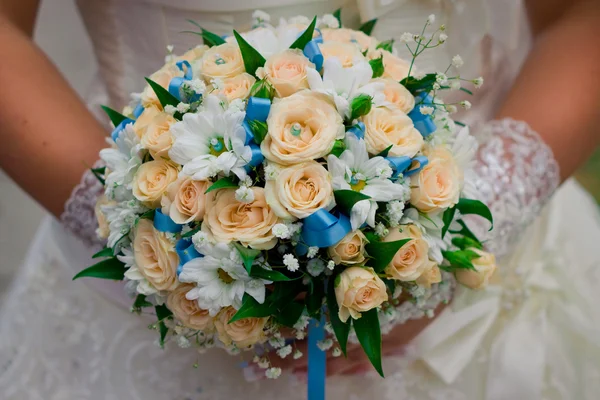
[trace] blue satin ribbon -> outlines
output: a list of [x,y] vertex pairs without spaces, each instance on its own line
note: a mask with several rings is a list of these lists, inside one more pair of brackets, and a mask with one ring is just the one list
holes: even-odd
[[249,121],[258,120],[256,121],[266,122],[270,109],[271,105],[271,101],[265,98],[251,97],[248,100],[246,110],[246,115],[245,119]]
[[242,124],[244,129],[246,133],[245,141],[245,145],[249,145],[254,139],[254,134],[248,122],[248,121],[245,120]]
[[140,117],[144,110],[144,108],[140,102],[135,108],[133,111],[133,115],[136,119]]
[[113,130],[111,134],[112,138],[115,142],[121,132],[125,129],[126,125],[136,122],[134,120],[127,118],[126,118],[116,126]]
[[175,247],[177,253],[180,261],[177,270],[177,276],[181,273],[183,266],[189,261],[196,258],[203,257],[195,248],[190,238],[183,238],[178,241]]
[[308,400],[325,400],[326,365],[326,352],[322,351],[318,346],[318,342],[325,339],[325,318],[322,312],[320,322],[315,319],[311,319],[309,323],[307,340],[308,342],[308,362],[307,385],[307,394]]
[[156,209],[154,215],[154,228],[161,232],[178,233],[182,230],[183,226],[174,222],[170,217],[162,213],[161,209]]
[[359,122],[346,131],[352,133],[356,136],[356,137],[360,139],[364,139],[365,133],[365,126],[363,122]]
[[394,172],[391,178],[394,179],[398,177],[398,175],[402,174],[405,176],[410,176],[415,174],[421,171],[428,163],[428,158],[425,156],[419,156],[412,158],[405,156],[398,157],[384,157],[389,162],[390,166]]
[[412,159],[411,166],[409,170],[405,172],[404,171],[404,176],[410,176],[416,174],[422,170],[428,163],[428,158],[425,156],[417,156]]
[[184,75],[185,79],[190,80],[193,78],[193,72],[191,64],[187,61],[186,60],[182,60],[177,62],[176,65],[180,70],[184,72]]
[[303,224],[301,235],[303,241],[295,248],[298,255],[305,255],[309,247],[315,246],[321,248],[328,247],[337,244],[344,236],[352,230],[350,222],[347,216],[341,213],[337,212],[333,214],[322,208],[302,220]]
[[321,42],[322,44],[322,38],[319,38],[309,41],[303,50],[305,56],[314,64],[317,71],[319,71],[322,69],[324,58],[321,52],[318,44]]
[[252,156],[250,161],[245,167],[246,171],[250,171],[253,167],[257,167],[259,165],[264,161],[264,157],[258,145],[254,143],[250,143],[250,147],[252,151]]
[[[188,61],[183,60],[177,62],[176,65],[180,70],[184,72],[184,77],[174,77],[170,82],[168,87],[168,91],[181,102],[182,98],[181,93],[181,88],[184,83],[191,80],[193,77],[193,71],[191,66]],[[193,94],[192,98],[186,100],[193,101],[197,101],[201,96],[197,94]]]
[[407,114],[413,122],[415,128],[420,132],[423,137],[427,137],[437,129],[434,122],[430,115],[425,115],[421,113],[420,108],[422,106],[431,106],[433,103],[433,98],[429,95],[424,96],[419,94],[415,99],[416,106]]

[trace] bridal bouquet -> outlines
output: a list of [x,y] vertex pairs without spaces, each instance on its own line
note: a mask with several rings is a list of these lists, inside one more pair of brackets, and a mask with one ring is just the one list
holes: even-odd
[[494,270],[493,258],[464,223],[462,215],[477,214],[492,222],[492,215],[483,203],[462,197],[467,191],[470,166],[478,146],[466,129],[449,117],[459,106],[470,107],[467,101],[447,105],[438,97],[442,90],[464,90],[462,83],[481,85],[481,78],[470,81],[448,73],[463,64],[457,55],[444,73],[422,73],[413,62],[424,50],[439,46],[447,39],[444,26],[426,35],[435,20],[431,16],[421,34],[406,33],[402,37],[414,58],[408,62],[398,57],[392,40],[382,42],[369,35],[376,21],[369,22],[356,31],[341,27],[338,13],[310,20],[300,16],[273,26],[267,13],[255,12],[253,30],[222,37],[199,27],[204,44],[176,57],[170,48],[165,65],[147,79],[147,86],[122,113],[104,107],[115,127],[108,147],[99,153],[106,166],[92,170],[105,186],[105,196],[98,204],[99,235],[107,239],[107,247],[94,256],[105,258],[76,276],[123,280],[132,295],[134,312],[156,314],[160,345],[172,340],[182,347],[208,348],[216,345],[229,351],[256,350],[254,360],[271,379],[282,373],[264,355],[266,349],[283,358],[303,356],[294,343],[315,333],[319,350],[344,354],[349,338],[361,344],[377,371],[383,375],[381,364],[381,340],[394,321],[404,321],[401,310],[405,304],[431,317],[433,310],[427,301],[435,293],[450,289],[454,278],[473,288],[483,287]]

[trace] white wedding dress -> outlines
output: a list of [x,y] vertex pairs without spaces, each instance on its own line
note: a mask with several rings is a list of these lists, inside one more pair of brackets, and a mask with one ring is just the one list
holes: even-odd
[[[381,17],[373,34],[382,40],[420,29],[430,12],[447,23],[450,37],[446,52],[421,60],[420,67],[425,70],[459,52],[475,76],[483,75],[487,82],[472,101],[477,106],[463,119],[480,126],[483,148],[479,170],[483,198],[492,206],[497,223],[492,247],[502,255],[496,279],[487,291],[474,292],[458,289],[451,305],[418,336],[403,355],[385,359],[386,380],[370,374],[327,379],[328,399],[483,399],[488,400],[597,399],[600,393],[600,271],[600,218],[594,202],[574,181],[567,181],[540,212],[557,183],[557,170],[551,154],[528,125],[510,120],[487,122],[515,75],[528,47],[528,36],[520,1],[493,1],[360,0],[344,9],[345,18],[358,20],[358,8],[363,18]],[[130,314],[122,287],[113,282],[71,281],[73,274],[91,264],[92,249],[79,240],[93,238],[93,206],[100,187],[87,175],[67,206],[63,224],[48,218],[31,244],[31,250],[0,311],[0,400],[103,400],[306,399],[306,385],[287,375],[277,380],[246,382],[239,359],[216,349],[202,355],[173,345],[162,351],[155,343],[157,334],[146,328],[152,320]],[[250,9],[263,8],[274,17],[329,13],[346,1],[279,0],[273,9],[269,0],[238,1],[150,0],[82,0],[78,3],[94,44],[102,76],[90,94],[91,109],[99,102],[120,106],[128,102],[127,93],[140,90],[144,77],[162,65],[166,46],[172,44],[179,53],[196,44],[197,36],[178,33],[189,28],[186,18],[197,20],[206,28],[222,34],[250,23]]]

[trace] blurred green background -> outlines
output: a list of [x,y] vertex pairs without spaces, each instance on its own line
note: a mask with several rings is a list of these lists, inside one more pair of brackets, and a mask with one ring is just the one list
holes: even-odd
[[576,177],[581,184],[594,196],[600,205],[600,146],[594,154],[582,168],[576,173]]

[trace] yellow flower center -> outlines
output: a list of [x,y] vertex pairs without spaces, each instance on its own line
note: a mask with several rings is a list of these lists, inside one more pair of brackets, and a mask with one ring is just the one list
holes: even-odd
[[234,280],[227,272],[220,268],[217,271],[218,276],[224,283],[229,284],[233,282]]
[[227,150],[225,146],[224,139],[221,137],[215,137],[210,140],[209,147],[209,151],[211,155],[213,155],[217,157],[223,153]]
[[350,184],[352,190],[359,192],[363,189],[364,189],[366,185],[366,181],[364,180],[359,180],[357,181],[353,180]]

